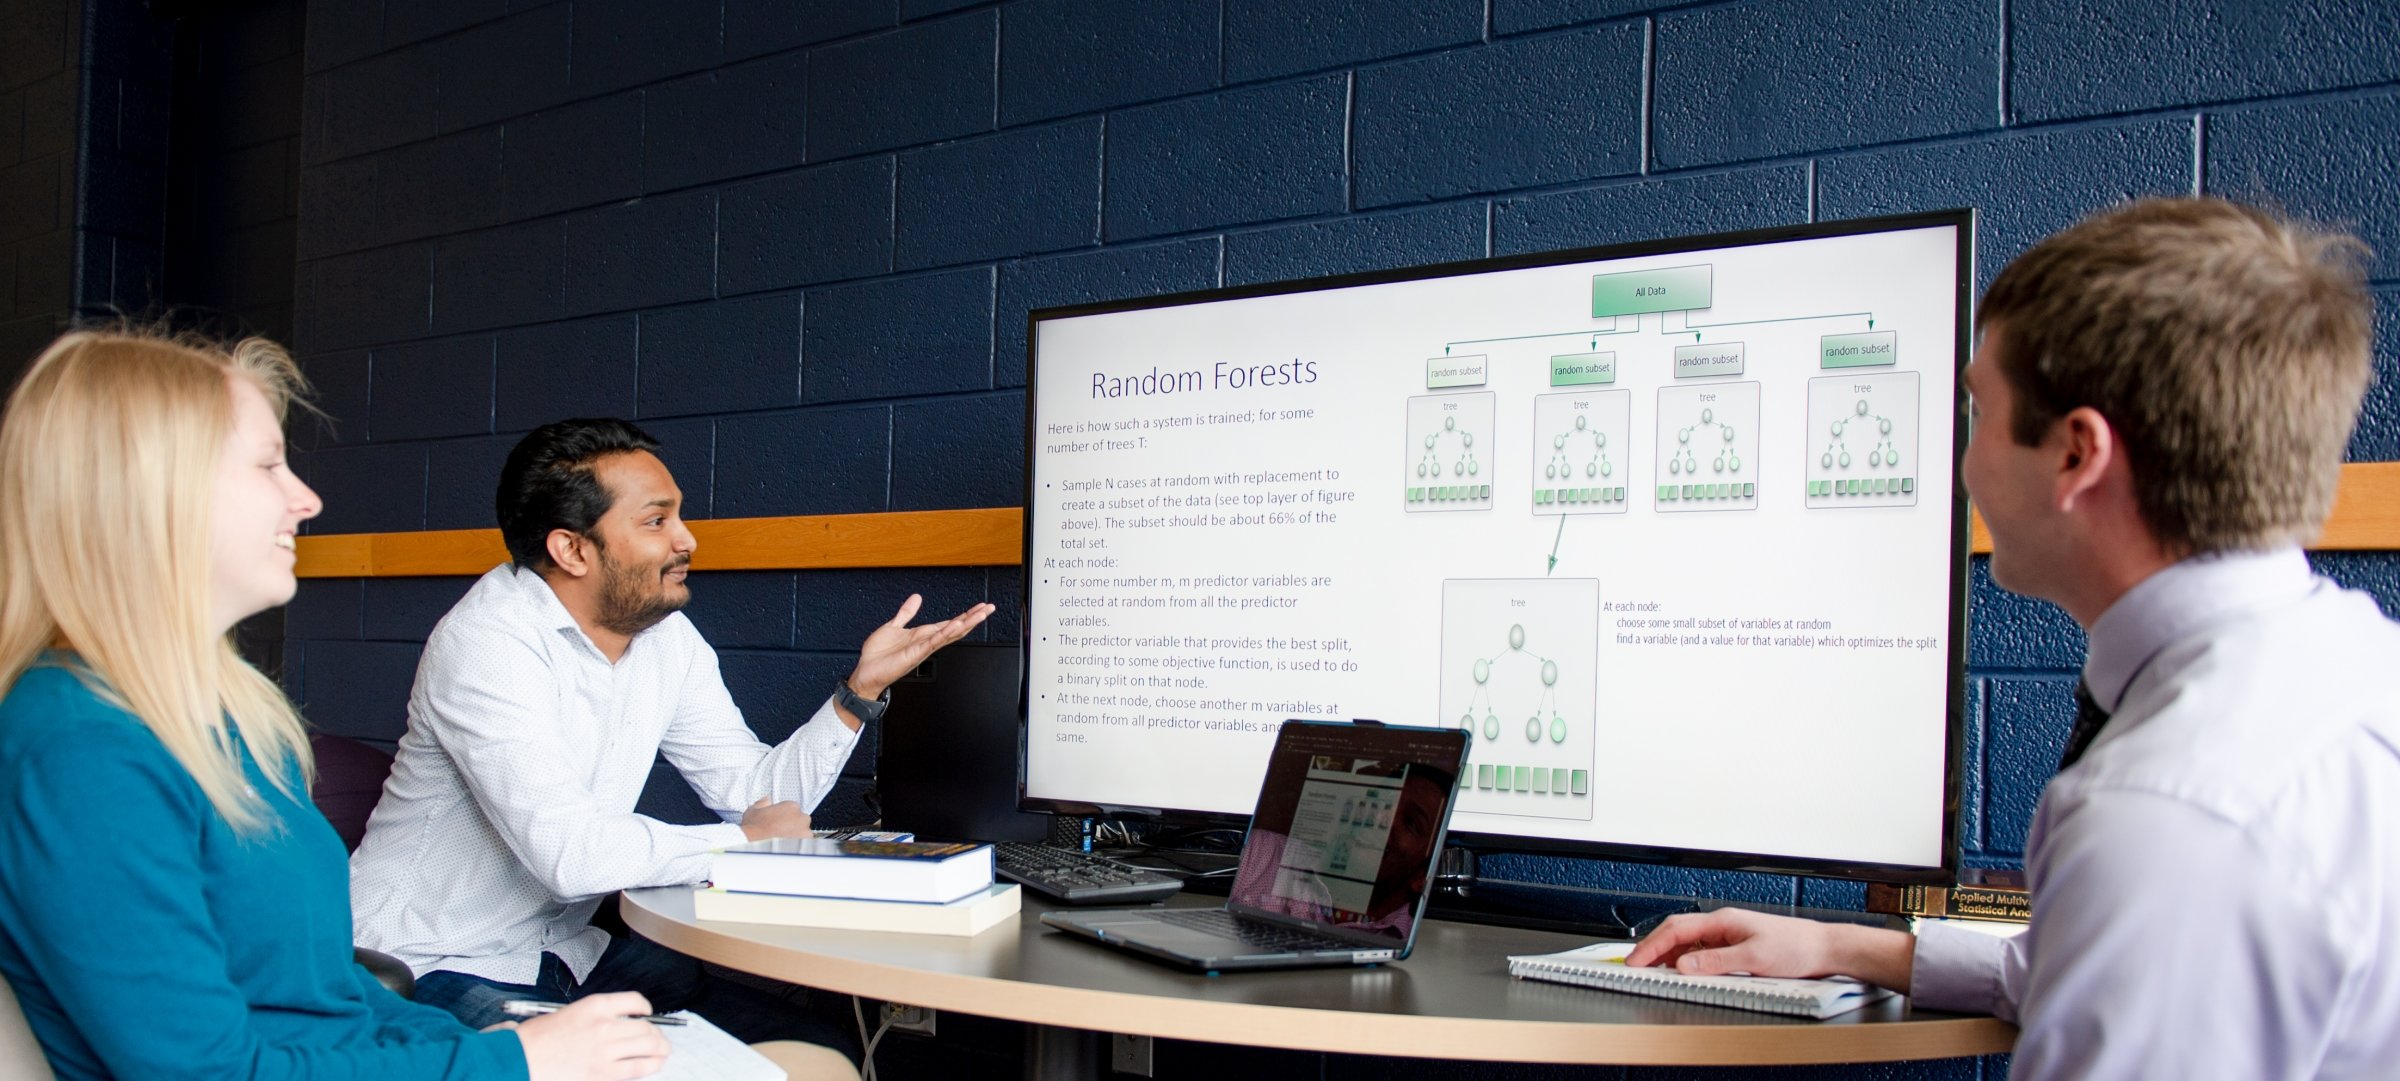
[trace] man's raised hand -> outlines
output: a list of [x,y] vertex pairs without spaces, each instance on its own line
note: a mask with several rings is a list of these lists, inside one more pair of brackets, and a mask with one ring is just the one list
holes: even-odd
[[849,679],[851,689],[862,698],[878,698],[890,684],[907,675],[935,651],[963,637],[996,610],[991,603],[979,603],[949,620],[913,627],[908,626],[922,604],[921,595],[912,594],[902,603],[894,619],[877,627],[866,639],[857,665]]

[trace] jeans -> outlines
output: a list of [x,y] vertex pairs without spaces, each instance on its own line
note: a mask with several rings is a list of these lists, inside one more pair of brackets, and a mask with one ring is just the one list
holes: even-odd
[[545,953],[534,985],[512,985],[449,970],[435,970],[417,978],[414,1001],[447,1011],[478,1030],[511,1019],[501,1004],[517,998],[569,1003],[587,995],[627,991],[641,992],[658,1014],[690,1009],[745,1043],[797,1040],[832,1048],[859,1062],[862,1057],[857,1041],[845,1030],[808,1014],[801,1006],[754,987],[708,973],[697,960],[632,935],[613,938],[587,979],[579,983],[557,955]]

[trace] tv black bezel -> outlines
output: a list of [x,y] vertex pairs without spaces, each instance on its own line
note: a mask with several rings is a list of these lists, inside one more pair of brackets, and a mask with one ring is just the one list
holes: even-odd
[[[1895,884],[1939,885],[1955,881],[1961,863],[1966,705],[1967,596],[1970,537],[1969,502],[1958,468],[1970,434],[1963,371],[1971,349],[1976,213],[1973,208],[1952,209],[1638,241],[1039,308],[1027,312],[1025,475],[1021,593],[1029,608],[1033,595],[1034,468],[1039,443],[1038,402],[1040,324],[1047,320],[1608,260],[1946,226],[1959,232],[1954,282],[1956,308],[1952,400],[1950,618],[1942,856],[1939,866],[1918,866],[1461,831],[1450,832],[1449,844],[1484,852],[1520,852],[1718,870],[1777,873]],[[1132,816],[1197,827],[1240,827],[1248,815],[1194,809],[1133,806],[1028,796],[1025,767],[1030,750],[1031,666],[1025,663],[1019,691],[1018,806],[1023,811],[1074,816]],[[1794,791],[1807,791],[1807,778],[1794,778]]]

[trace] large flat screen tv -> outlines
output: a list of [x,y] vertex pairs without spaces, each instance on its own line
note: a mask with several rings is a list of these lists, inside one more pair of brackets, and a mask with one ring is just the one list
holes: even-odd
[[1614,246],[1044,310],[1030,317],[1023,806],[1065,814],[1136,808],[1196,820],[1247,814],[1278,724],[1286,718],[1366,719],[1466,729],[1473,741],[1451,832],[1467,845],[1890,881],[1937,882],[1956,872],[1968,517],[1956,466],[1967,436],[1960,373],[1968,346],[1973,216],[1966,210]]

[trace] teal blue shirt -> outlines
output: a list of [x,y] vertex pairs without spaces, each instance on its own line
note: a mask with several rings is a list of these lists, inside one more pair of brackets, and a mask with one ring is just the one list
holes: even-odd
[[0,701],[0,967],[58,1075],[67,1081],[90,1078],[525,1078],[522,1044],[512,1032],[475,1033],[444,1012],[393,996],[354,961],[345,847],[319,812],[277,790],[243,748],[244,771],[279,826],[242,836],[217,814],[193,779],[139,720],[95,695],[77,676],[46,661],[24,674]]

